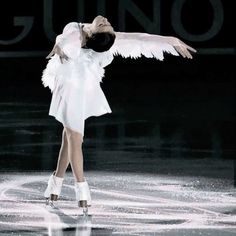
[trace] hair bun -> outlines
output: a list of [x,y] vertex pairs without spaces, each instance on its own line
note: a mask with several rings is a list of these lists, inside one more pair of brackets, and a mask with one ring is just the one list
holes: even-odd
[[101,32],[103,33],[98,33],[94,34],[89,38],[88,39],[85,46],[83,47],[86,48],[91,49],[97,52],[101,52],[108,51],[111,47],[113,44],[115,40],[115,34],[110,33],[106,32]]

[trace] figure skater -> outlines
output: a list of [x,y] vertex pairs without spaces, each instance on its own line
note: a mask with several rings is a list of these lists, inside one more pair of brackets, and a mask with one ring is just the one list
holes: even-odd
[[47,187],[44,195],[48,202],[52,203],[57,200],[60,194],[64,175],[70,163],[75,181],[75,193],[78,206],[83,208],[85,213],[91,205],[91,199],[89,187],[83,172],[83,160],[82,147],[84,132],[84,123],[87,118],[93,116],[99,116],[107,113],[111,113],[111,109],[101,88],[100,83],[104,75],[104,67],[111,63],[115,55],[120,55],[125,58],[129,57],[134,58],[138,58],[142,56],[163,60],[163,51],[176,56],[181,55],[182,57],[192,59],[191,52],[197,51],[177,38],[144,33],[133,33],[115,32],[113,28],[106,18],[102,16],[97,16],[91,24],[73,22],[66,25],[63,30],[62,34],[57,36],[55,45],[47,58],[50,59],[43,73],[42,80],[43,84],[51,89],[52,94],[52,98],[49,111],[49,115],[54,116],[57,120],[63,124],[62,142],[60,150],[56,169],[49,178]]

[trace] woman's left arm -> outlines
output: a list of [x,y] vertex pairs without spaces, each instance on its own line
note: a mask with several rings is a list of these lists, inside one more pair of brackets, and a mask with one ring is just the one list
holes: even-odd
[[183,42],[179,39],[175,37],[163,36],[151,34],[143,33],[130,33],[116,32],[116,39],[114,45],[112,46],[111,51],[114,55],[120,55],[126,58],[129,57],[134,58],[138,58],[142,56],[142,55],[149,58],[153,57],[160,60],[164,59],[163,53],[166,52],[176,56],[181,55],[182,57],[192,59],[191,51],[195,54],[196,50]]

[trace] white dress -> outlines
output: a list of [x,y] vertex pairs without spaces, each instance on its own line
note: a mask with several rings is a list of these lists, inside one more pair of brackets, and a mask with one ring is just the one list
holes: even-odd
[[[148,58],[155,58],[159,60],[164,60],[164,52],[177,56],[191,47],[176,39],[178,38],[155,35],[144,33],[133,33],[115,32],[116,38],[112,47],[106,52],[99,53],[89,49],[81,49],[81,36],[82,24],[73,22],[66,25],[61,35],[57,36],[56,43],[70,59],[62,64],[58,55],[54,55],[49,61],[46,68],[43,73],[42,80],[45,87],[48,86],[51,90],[53,94],[49,112],[49,115],[53,116],[65,126],[84,135],[84,120],[91,116],[99,116],[106,113],[110,113],[111,110],[104,94],[100,86],[104,72],[104,67],[111,63],[115,55],[120,55],[125,58],[130,57],[135,59],[144,56]],[[196,51],[192,47],[191,51]],[[190,54],[186,57],[191,58]]]
[[69,60],[62,63],[58,55],[54,55],[49,61],[46,68],[43,73],[42,80],[45,87],[48,86],[52,92],[52,98],[49,111],[49,115],[53,116],[66,127],[71,129],[84,135],[84,123],[87,118],[93,116],[99,116],[107,113],[111,113],[111,110],[106,98],[100,86],[100,83],[104,74],[104,67],[111,63],[113,59],[112,53],[108,51],[100,53],[94,51],[90,49],[85,49],[81,48],[81,29],[82,25],[75,22],[73,22],[66,25],[61,35],[57,36],[56,42],[62,50],[69,58]]

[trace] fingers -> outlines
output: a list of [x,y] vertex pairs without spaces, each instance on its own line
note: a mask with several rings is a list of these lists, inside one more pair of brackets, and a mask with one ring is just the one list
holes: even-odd
[[50,59],[55,53],[53,49],[48,55],[46,58],[46,59]]
[[63,54],[63,60],[64,58],[67,62],[69,59],[69,57],[65,54]]
[[193,48],[187,45],[187,49],[190,51],[191,51],[195,53],[198,51]]
[[184,48],[184,50],[185,54],[188,59],[192,59],[192,55],[190,53],[187,48]]
[[174,47],[179,54],[183,57],[185,58],[186,57],[185,54],[180,46],[176,46]]
[[192,52],[196,53],[198,51],[188,45],[184,43],[184,45],[186,48],[187,49]]
[[185,47],[181,45],[182,46],[175,46],[176,51],[183,57],[186,58],[187,56],[188,59],[192,59],[193,58],[191,54],[186,47]]
[[64,61],[62,60],[68,61],[69,59],[69,57],[65,54],[64,53],[59,56],[59,57],[62,64],[63,64]]
[[56,43],[53,48],[53,49],[46,58],[49,59],[54,55],[57,54],[59,57],[61,63],[63,64],[63,60],[68,61],[69,59],[69,58],[61,49]]
[[180,44],[181,44],[190,51],[195,53],[198,51],[196,50],[185,43],[183,41],[179,40]]
[[197,51],[193,48],[186,44],[182,41],[181,40],[176,38],[177,41],[175,46],[174,46],[176,50],[182,57],[186,58],[191,59],[193,58],[190,52],[196,53]]

